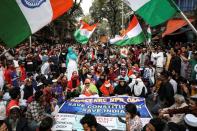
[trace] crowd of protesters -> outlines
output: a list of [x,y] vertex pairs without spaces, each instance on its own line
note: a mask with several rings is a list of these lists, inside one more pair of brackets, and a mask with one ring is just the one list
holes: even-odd
[[[197,45],[194,43],[177,43],[165,45],[154,45],[147,47],[142,45],[125,47],[123,52],[120,51],[122,47],[114,47],[116,46],[92,42],[88,45],[83,45],[75,44],[71,45],[67,44],[60,44],[50,45],[46,43],[42,44],[34,42],[31,47],[27,44],[23,44],[1,55],[0,64],[0,131],[21,131],[50,130],[53,124],[53,118],[64,101],[70,99],[77,97],[106,97],[120,95],[126,95],[146,98],[147,104],[150,105],[149,109],[154,117],[144,128],[135,105],[130,104],[125,107],[126,115],[126,129],[122,130],[134,131],[147,130],[147,131],[172,130],[197,130]],[[96,122],[95,117],[90,114],[88,114],[80,121],[84,128],[88,128],[88,130],[108,130]]]

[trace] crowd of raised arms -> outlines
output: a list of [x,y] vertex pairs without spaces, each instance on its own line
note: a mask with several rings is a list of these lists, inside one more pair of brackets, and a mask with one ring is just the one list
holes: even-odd
[[[0,131],[50,131],[53,125],[54,121],[53,117],[57,114],[61,105],[67,100],[78,97],[82,98],[93,97],[107,97],[120,95],[124,95],[138,97],[145,97],[147,105],[153,117],[148,124],[143,127],[139,114],[134,104],[129,104],[125,106],[126,120],[120,120],[126,125],[124,130],[131,131],[139,131],[143,130],[150,131],[163,131],[161,130],[183,131],[187,130],[192,131],[197,131],[197,43],[179,43],[179,42],[160,45],[156,44],[149,47],[143,45],[122,47],[116,47],[112,45],[101,44],[93,42],[87,45],[71,44],[57,44],[51,45],[44,43],[35,42],[30,46],[27,44],[23,44],[2,54],[0,60]],[[87,114],[80,121],[85,131],[104,131],[108,129],[96,122],[95,115]],[[1,45],[1,51],[4,52],[4,47]]]

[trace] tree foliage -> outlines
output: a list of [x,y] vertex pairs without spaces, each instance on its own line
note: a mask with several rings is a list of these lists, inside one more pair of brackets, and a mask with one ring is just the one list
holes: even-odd
[[83,12],[81,7],[80,6],[82,0],[80,0],[78,3],[77,0],[74,0],[74,3],[72,8],[66,13],[54,21],[52,22],[47,26],[40,31],[38,32],[40,39],[50,38],[52,39],[56,38],[56,41],[57,39],[59,43],[64,43],[67,39],[72,40],[73,38],[73,34],[76,29],[76,23],[78,22],[78,18],[83,15]]
[[[90,7],[90,12],[91,16],[94,20],[95,21],[101,21],[105,18],[108,21],[112,36],[114,36],[119,33],[120,29],[121,31],[122,19],[122,0],[94,0],[91,9]],[[128,6],[126,6],[123,2],[124,7],[123,9],[124,15],[131,11]],[[127,25],[128,23],[129,18],[125,18],[125,16],[124,19],[123,25]]]

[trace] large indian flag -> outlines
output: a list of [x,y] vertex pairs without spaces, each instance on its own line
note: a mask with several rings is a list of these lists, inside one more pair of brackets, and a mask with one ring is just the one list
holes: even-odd
[[74,36],[76,40],[77,41],[82,44],[84,44],[88,43],[89,39],[93,33],[97,26],[97,24],[90,25],[81,20],[80,23],[81,23],[81,27],[77,30],[75,31]]
[[134,12],[142,17],[149,25],[153,27],[154,26],[158,25],[166,21],[172,17],[176,14],[177,10],[173,5],[171,2],[171,0],[124,0],[124,1],[127,5],[131,7],[131,8]]
[[53,20],[67,11],[71,8],[73,4],[73,0],[1,0],[0,9],[0,39],[9,47],[13,47],[20,43],[21,42],[26,38],[32,34],[36,32],[43,27],[48,24]]
[[121,46],[130,45],[136,45],[141,43],[145,41],[145,37],[141,27],[136,17],[137,16],[134,16],[127,29],[125,33],[122,38],[121,40],[120,38],[116,40],[119,40],[115,42],[115,45]]

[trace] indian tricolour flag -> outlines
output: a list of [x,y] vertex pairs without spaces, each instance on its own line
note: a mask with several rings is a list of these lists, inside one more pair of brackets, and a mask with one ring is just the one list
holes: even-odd
[[124,48],[120,49],[120,54],[122,58],[127,58],[128,54],[128,49],[127,48]]
[[9,47],[13,47],[20,43],[21,42],[26,38],[32,34],[36,32],[46,25],[50,23],[50,22],[58,17],[67,11],[71,8],[73,4],[73,0],[1,0],[0,9],[0,40],[1,40]]
[[140,16],[152,27],[160,24],[166,21],[175,15],[177,11],[176,7],[174,7],[171,1],[172,0],[124,0],[125,3],[129,6],[130,6],[133,11]]
[[127,29],[125,32],[125,33],[122,37],[122,39],[119,39],[119,40],[115,42],[115,45],[121,46],[130,45],[136,45],[141,43],[145,41],[145,37],[141,27],[136,17],[137,16],[134,16]]
[[120,35],[116,35],[115,38],[113,38],[109,40],[110,44],[113,44],[123,39]]
[[80,23],[81,23],[81,27],[79,29],[75,31],[74,36],[77,42],[82,43],[80,44],[84,44],[88,43],[89,39],[93,33],[97,26],[97,24],[90,25],[81,20]]

